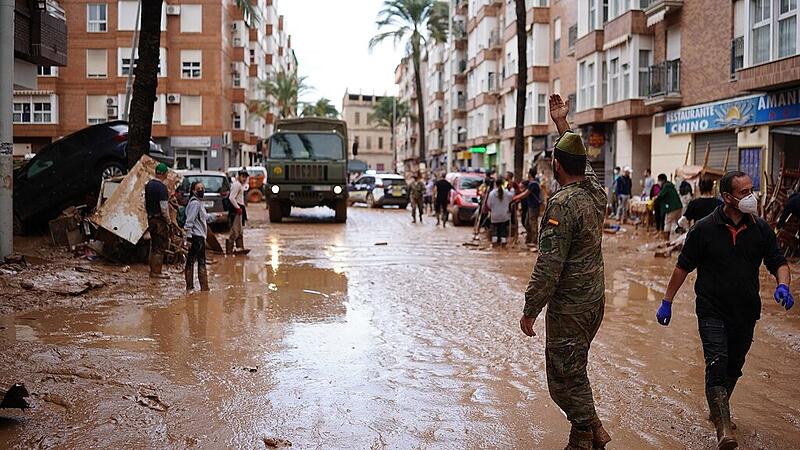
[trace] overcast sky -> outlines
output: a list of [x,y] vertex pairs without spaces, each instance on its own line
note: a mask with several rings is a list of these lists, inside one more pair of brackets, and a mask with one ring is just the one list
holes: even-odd
[[382,95],[395,93],[394,70],[402,55],[402,47],[395,48],[388,42],[369,51],[368,46],[369,39],[376,34],[375,20],[384,0],[283,0],[278,3],[279,14],[284,14],[288,31],[292,37],[292,46],[297,56],[300,75],[308,76],[307,83],[315,89],[300,100],[313,101],[321,97],[329,98],[341,112],[341,102],[346,88],[349,92]]

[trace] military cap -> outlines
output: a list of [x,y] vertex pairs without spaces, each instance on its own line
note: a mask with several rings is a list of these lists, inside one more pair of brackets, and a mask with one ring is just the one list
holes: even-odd
[[586,156],[586,150],[581,138],[576,134],[571,131],[565,131],[564,133],[555,144],[556,149],[571,155],[580,157],[581,156]]
[[158,174],[163,174],[167,172],[169,168],[168,167],[165,163],[160,163],[156,166],[155,171]]

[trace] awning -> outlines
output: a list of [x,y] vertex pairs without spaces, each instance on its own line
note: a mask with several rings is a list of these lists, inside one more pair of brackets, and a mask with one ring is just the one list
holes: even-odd
[[783,126],[779,127],[772,127],[770,130],[771,133],[787,135],[796,136],[800,136],[800,126]]
[[366,162],[360,160],[354,159],[355,160],[350,160],[348,163],[348,171],[351,172],[365,172],[368,168],[368,164],[367,166]]
[[664,20],[666,12],[667,12],[667,8],[663,8],[660,12],[650,15],[647,19],[646,23],[647,27],[650,27]]
[[620,45],[626,42],[630,39],[630,34],[625,34],[604,44],[603,49],[605,51],[609,49]]
[[55,93],[51,90],[14,90],[13,95],[28,96],[48,96]]

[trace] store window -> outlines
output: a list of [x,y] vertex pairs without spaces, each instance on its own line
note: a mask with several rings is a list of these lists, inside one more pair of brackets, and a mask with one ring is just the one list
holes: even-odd
[[99,3],[93,4],[91,3],[87,5],[87,32],[94,33],[107,31],[107,3]]

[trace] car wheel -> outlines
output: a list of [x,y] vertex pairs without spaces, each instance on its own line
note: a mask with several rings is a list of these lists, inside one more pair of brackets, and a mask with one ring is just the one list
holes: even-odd
[[460,218],[458,209],[455,209],[452,213],[452,222],[454,226],[460,226],[464,224],[462,220]]
[[274,201],[269,202],[269,218],[271,223],[281,223],[283,216],[283,207],[280,202]]
[[376,205],[374,197],[372,193],[368,193],[366,197],[366,203],[369,208],[375,208],[379,205]]
[[124,175],[125,171],[123,166],[119,163],[115,162],[107,162],[101,166],[100,175],[102,179],[107,179],[115,177]]
[[399,209],[404,210],[406,210],[408,206],[408,203],[404,203],[400,205],[399,204]]
[[335,223],[345,223],[347,219],[347,209],[348,205],[346,200],[338,200],[335,205]]

